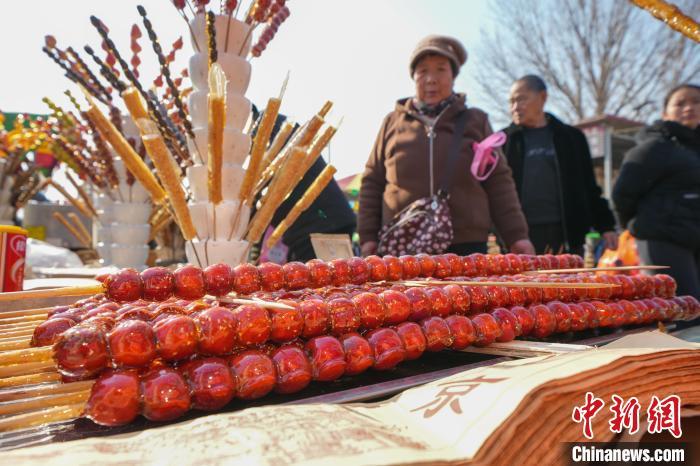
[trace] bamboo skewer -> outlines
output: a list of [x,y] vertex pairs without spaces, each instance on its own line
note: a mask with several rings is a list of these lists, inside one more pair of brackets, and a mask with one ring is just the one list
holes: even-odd
[[22,329],[24,330],[19,330],[11,332],[3,332],[2,340],[14,340],[27,337],[33,335],[33,329]]
[[58,406],[62,406],[86,403],[90,395],[90,389],[72,393],[63,393],[52,395],[0,403],[0,416],[15,415],[48,408],[53,408]]
[[0,324],[2,324],[5,318],[9,318],[30,316],[41,316],[45,317],[48,315],[48,311],[52,308],[39,308],[37,309],[33,309],[14,311],[8,311],[0,312]]
[[53,348],[49,346],[44,347],[25,349],[0,353],[0,366],[5,366],[15,364],[22,364],[47,361],[51,360],[53,353]]
[[106,288],[101,284],[95,285],[81,286],[47,289],[23,291],[0,293],[0,302],[17,301],[15,300],[38,298],[65,297],[87,296],[104,292]]
[[4,378],[0,378],[0,388],[5,388],[22,387],[39,384],[55,382],[60,382],[62,378],[58,372],[54,371],[55,372],[45,372],[34,374],[22,375]]
[[4,366],[0,366],[0,378],[11,377],[22,375],[26,375],[45,372],[52,372],[56,371],[55,363],[51,360],[46,361],[33,362]]
[[93,218],[93,214],[79,201],[67,192],[64,187],[49,178],[48,183],[53,187],[60,192],[62,196],[82,214],[89,218]]
[[527,275],[573,273],[608,271],[623,271],[646,270],[661,270],[670,268],[669,266],[655,265],[639,265],[635,266],[619,266],[601,267],[579,268],[545,270],[530,271],[523,274]]
[[28,328],[34,328],[38,322],[27,321],[23,322],[6,324],[0,324],[0,336],[2,331],[7,331],[20,330]]
[[526,282],[506,281],[502,282],[496,281],[480,281],[430,280],[406,280],[393,282],[409,286],[425,286],[448,285],[452,284],[463,286],[499,286],[521,288],[571,288],[575,289],[584,288],[600,289],[607,288],[616,288],[620,286],[615,284],[553,282]]
[[[21,316],[11,317],[0,319],[0,323],[1,322],[5,324],[16,323],[20,323],[28,321],[38,321],[45,320],[48,314],[27,314],[29,315]],[[0,297],[1,296],[7,293],[0,293]]]
[[93,386],[95,380],[80,381],[65,383],[57,383],[46,385],[40,385],[29,387],[22,387],[0,390],[0,402],[4,402],[51,395],[79,392],[89,389]]
[[65,421],[71,420],[80,417],[84,411],[86,403],[82,402],[67,406],[62,406],[34,412],[12,416],[0,420],[0,431],[11,431],[30,427],[40,425]]
[[23,339],[21,340],[12,341],[6,342],[0,342],[0,351],[9,351],[23,349],[31,347],[31,339]]

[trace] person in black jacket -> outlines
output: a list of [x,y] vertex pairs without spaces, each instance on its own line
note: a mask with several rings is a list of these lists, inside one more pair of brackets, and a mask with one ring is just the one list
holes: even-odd
[[527,75],[517,80],[510,90],[510,109],[513,121],[504,131],[507,136],[504,152],[511,168],[524,213],[528,223],[530,239],[540,255],[548,248],[555,252],[564,251],[582,254],[586,234],[593,228],[602,233],[606,246],[611,249],[617,249],[617,235],[615,231],[615,219],[609,206],[595,180],[588,143],[583,133],[578,129],[563,123],[552,115],[543,111],[547,98],[546,85],[539,76]]
[[664,100],[663,119],[644,129],[638,136],[638,145],[627,153],[613,191],[614,206],[621,224],[627,226],[636,239],[641,260],[647,264],[668,265],[672,267],[667,272],[677,280],[677,295],[690,294],[700,299],[700,85],[685,84],[673,89]]

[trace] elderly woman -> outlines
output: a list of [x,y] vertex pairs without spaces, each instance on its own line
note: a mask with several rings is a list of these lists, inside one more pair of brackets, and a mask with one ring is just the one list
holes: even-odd
[[374,254],[377,249],[380,229],[405,207],[418,199],[434,195],[439,181],[448,169],[448,153],[453,140],[456,122],[462,112],[467,112],[456,168],[451,175],[449,202],[453,228],[453,239],[448,251],[463,255],[478,252],[485,253],[488,234],[492,224],[512,252],[533,254],[534,249],[528,238],[528,230],[516,192],[510,169],[501,154],[495,169],[485,181],[478,181],[469,171],[474,155],[471,144],[482,140],[493,133],[487,116],[482,110],[465,106],[465,95],[453,92],[454,81],[468,54],[458,40],[443,36],[428,36],[419,43],[410,58],[410,72],[415,84],[416,97],[399,100],[394,110],[384,119],[363,176],[359,199],[358,228],[363,255]]
[[676,279],[678,295],[692,295],[700,299],[700,85],[684,84],[671,90],[665,98],[662,119],[641,131],[638,137],[638,145],[626,154],[612,196],[621,225],[626,226],[637,239],[638,252],[642,261],[647,264],[667,265],[671,267],[667,272]]

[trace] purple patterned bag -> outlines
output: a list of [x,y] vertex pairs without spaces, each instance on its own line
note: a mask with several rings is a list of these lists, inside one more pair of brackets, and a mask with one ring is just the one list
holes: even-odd
[[439,194],[432,197],[422,198],[412,203],[397,214],[391,222],[383,226],[379,234],[378,255],[413,255],[421,253],[430,254],[440,254],[445,252],[452,242],[453,232],[450,209],[445,196]]
[[377,254],[398,256],[402,255],[429,254],[443,254],[451,244],[454,234],[452,225],[450,208],[448,204],[450,184],[450,175],[454,173],[454,168],[458,159],[468,112],[464,111],[459,117],[455,125],[453,141],[448,158],[448,169],[437,194],[416,200],[394,216],[392,220],[380,229]]

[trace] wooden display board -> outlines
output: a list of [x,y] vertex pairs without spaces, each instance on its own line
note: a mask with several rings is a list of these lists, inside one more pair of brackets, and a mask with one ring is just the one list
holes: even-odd
[[353,257],[353,253],[352,244],[347,234],[311,234],[310,237],[313,248],[317,258],[325,261],[329,261],[335,259],[347,259]]

